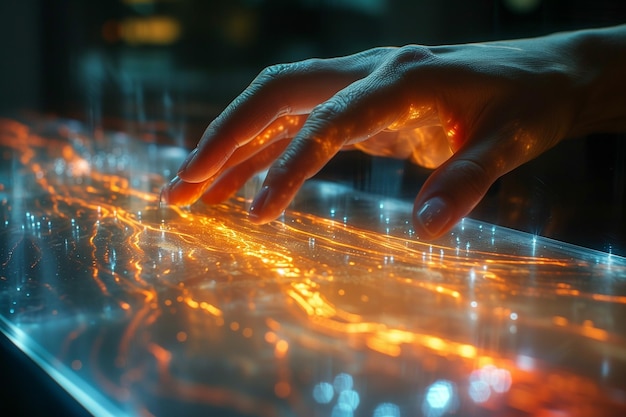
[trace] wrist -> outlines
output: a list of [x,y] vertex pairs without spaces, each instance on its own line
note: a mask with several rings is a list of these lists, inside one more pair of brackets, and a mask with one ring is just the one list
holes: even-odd
[[575,97],[579,102],[578,113],[573,121],[569,136],[582,136],[593,133],[626,132],[626,25],[611,28],[583,30],[566,35],[570,50],[566,52],[571,54],[574,64],[574,75],[573,80],[576,93]]

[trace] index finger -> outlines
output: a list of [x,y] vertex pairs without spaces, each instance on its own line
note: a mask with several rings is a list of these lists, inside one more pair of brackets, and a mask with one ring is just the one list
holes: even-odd
[[318,104],[324,101],[349,84],[369,74],[377,61],[377,57],[388,52],[389,48],[380,48],[349,56],[330,59],[312,59],[295,63],[270,66],[260,73],[255,79],[207,128],[197,147],[189,156],[179,170],[178,175],[182,180],[189,182],[201,182],[213,176],[230,157],[237,148],[246,144],[277,118],[289,114],[306,114]]

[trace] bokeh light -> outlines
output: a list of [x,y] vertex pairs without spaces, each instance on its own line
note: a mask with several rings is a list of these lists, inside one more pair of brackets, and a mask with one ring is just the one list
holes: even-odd
[[468,392],[469,397],[476,403],[484,403],[490,398],[491,394],[491,389],[487,383],[479,379],[480,380],[476,380],[470,381]]
[[348,404],[342,403],[337,403],[333,408],[331,413],[331,417],[352,417],[353,415],[353,410]]
[[334,391],[333,387],[330,383],[324,382],[316,384],[313,390],[313,396],[316,402],[322,404],[326,404],[330,402],[334,396]]
[[353,377],[346,373],[340,373],[335,377],[333,382],[333,386],[336,392],[341,393],[342,391],[349,390],[353,388]]
[[354,410],[358,407],[360,400],[359,394],[353,390],[345,390],[340,393],[338,400],[338,404],[344,404]]
[[422,410],[427,417],[438,417],[443,415],[444,413],[456,410],[458,400],[456,397],[456,390],[454,385],[452,382],[445,380],[438,380],[427,388]]
[[382,403],[375,408],[373,413],[373,417],[399,417],[401,416],[399,407],[397,405],[390,403]]

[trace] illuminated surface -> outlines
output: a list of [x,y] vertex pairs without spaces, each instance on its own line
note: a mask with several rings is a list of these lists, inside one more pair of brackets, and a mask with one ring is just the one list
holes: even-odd
[[257,186],[249,183],[237,200],[210,208],[199,204],[188,210],[158,206],[158,192],[186,154],[182,149],[143,143],[120,134],[85,135],[77,123],[38,122],[29,127],[4,119],[0,124],[2,163],[0,174],[0,330],[93,413],[100,415],[216,415],[381,417],[465,415],[602,416],[622,415],[626,408],[626,261],[622,258],[468,220],[435,244],[422,243],[411,231],[409,204],[354,193],[333,184],[309,182],[281,221],[258,227],[246,221],[247,199]]

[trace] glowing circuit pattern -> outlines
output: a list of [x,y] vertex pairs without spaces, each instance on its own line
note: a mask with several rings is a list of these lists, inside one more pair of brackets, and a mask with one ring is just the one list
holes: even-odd
[[226,204],[185,208],[159,207],[159,190],[185,155],[181,149],[143,142],[120,133],[88,135],[78,123],[40,120],[26,124],[4,119],[0,123],[0,143],[3,163],[0,178],[0,329],[66,387],[96,415],[172,415],[184,408],[186,415],[226,415],[285,416],[297,415],[358,416],[442,416],[456,413],[512,415],[618,415],[626,409],[626,323],[626,262],[620,258],[464,219],[450,235],[433,244],[421,242],[408,223],[409,204],[355,193],[334,184],[310,182],[281,221],[258,227],[246,221],[246,205],[257,184],[249,183],[239,196]]

